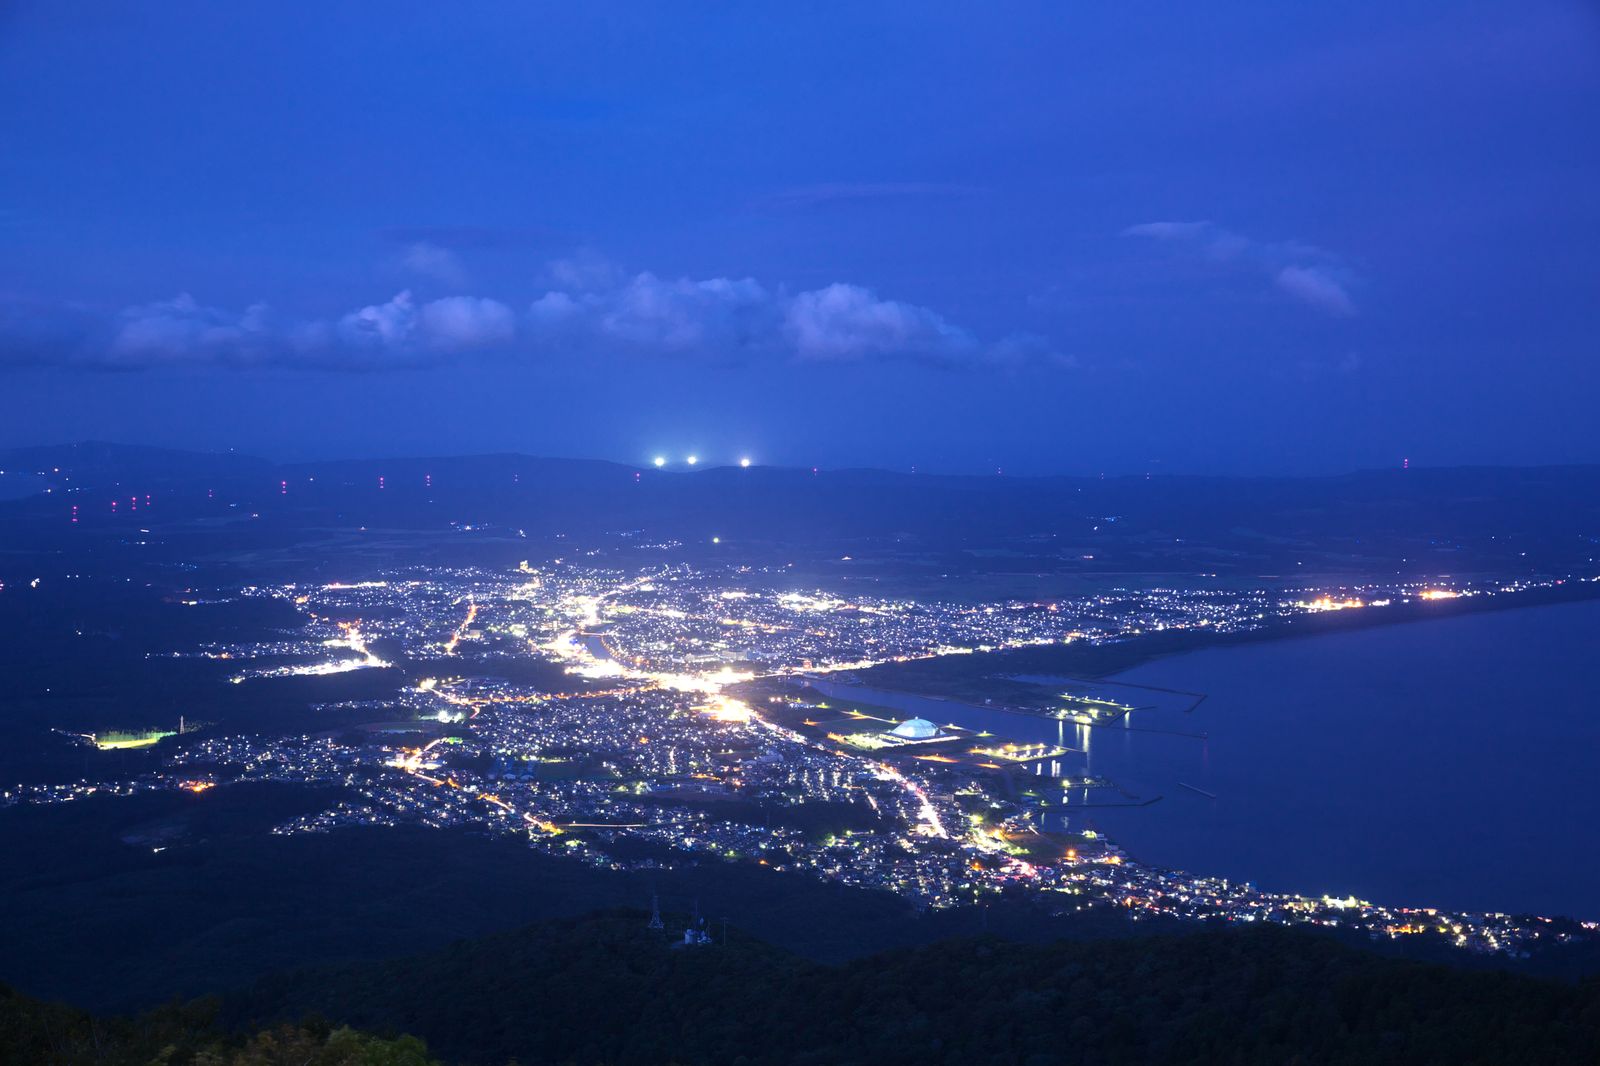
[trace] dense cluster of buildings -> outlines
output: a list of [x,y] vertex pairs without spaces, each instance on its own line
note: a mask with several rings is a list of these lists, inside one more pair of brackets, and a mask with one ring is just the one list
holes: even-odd
[[[239,595],[280,599],[302,613],[304,628],[257,643],[208,645],[174,652],[228,661],[234,684],[271,685],[274,679],[396,666],[406,679],[395,698],[337,705],[345,724],[308,736],[189,734],[160,745],[160,770],[117,784],[37,785],[4,790],[0,803],[65,801],[95,793],[208,788],[255,780],[320,785],[337,797],[323,809],[281,822],[276,833],[323,832],[348,826],[413,824],[516,836],[541,849],[612,867],[707,860],[750,862],[894,892],[936,908],[1021,889],[1055,910],[1118,907],[1133,915],[1310,923],[1358,928],[1379,937],[1429,932],[1478,950],[1521,951],[1542,938],[1597,934],[1596,927],[1374,906],[1363,902],[1267,893],[1248,885],[1145,867],[1092,833],[1044,833],[1035,810],[1007,785],[1005,758],[973,762],[917,754],[944,740],[940,726],[911,717],[867,726],[869,743],[772,715],[751,681],[803,688],[807,677],[909,659],[1069,641],[1106,641],[1172,628],[1250,629],[1302,613],[1370,607],[1409,599],[1494,593],[1496,588],[1387,585],[1295,591],[1119,590],[1054,602],[946,603],[792,590],[781,571],[666,566],[630,573],[570,562],[498,572],[467,570],[406,571],[368,582],[246,588]],[[352,713],[372,721],[351,729]]]

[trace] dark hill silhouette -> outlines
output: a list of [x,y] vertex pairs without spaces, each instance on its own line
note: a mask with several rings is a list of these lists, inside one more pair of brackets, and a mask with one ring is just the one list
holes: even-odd
[[430,1066],[436,1055],[459,1066],[560,1063],[573,1066],[699,1064],[1029,1064],[1127,1063],[1488,1064],[1593,1062],[1600,1053],[1600,981],[1570,984],[1382,958],[1313,934],[1270,927],[1104,942],[1021,945],[983,938],[953,940],[824,966],[712,924],[712,944],[684,947],[679,934],[688,919],[670,914],[665,932],[650,931],[643,911],[620,911],[550,922],[402,959],[298,971],[262,980],[246,992],[111,1018],[33,999],[0,984],[0,1062],[8,1066],[261,1066],[291,1062],[311,1066]]
[[[189,522],[252,523],[253,537],[285,540],[327,527],[444,530],[474,523],[504,535],[594,535],[631,529],[708,546],[719,535],[730,552],[755,544],[809,546],[852,538],[873,538],[911,550],[945,550],[1006,543],[1013,551],[1086,569],[1139,572],[1301,570],[1308,573],[1399,565],[1436,571],[1574,565],[1589,560],[1600,523],[1600,466],[1379,470],[1312,478],[1124,477],[982,477],[766,467],[663,471],[610,462],[505,455],[347,460],[282,465],[248,457],[84,444],[0,452],[0,468],[51,471],[62,491],[0,505],[0,523],[21,540],[30,531],[60,539],[61,520],[75,503],[81,512],[72,532],[81,538],[130,526],[172,528]],[[135,514],[126,502],[113,514],[111,500],[148,494],[154,504]]]
[[1600,1048],[1600,984],[1568,985],[1381,958],[1314,935],[1269,928],[1107,942],[1018,945],[983,939],[956,940],[826,967],[786,954],[732,930],[712,946],[683,947],[671,934],[648,931],[644,912],[613,912],[471,941],[409,959],[310,971],[264,981],[249,995],[227,1001],[224,1016],[251,1023],[312,1013],[378,1031],[414,1031],[447,1058],[486,1064],[506,1061],[596,1063],[898,1064],[1178,1062],[1279,1063],[1488,1063],[1593,1061]]

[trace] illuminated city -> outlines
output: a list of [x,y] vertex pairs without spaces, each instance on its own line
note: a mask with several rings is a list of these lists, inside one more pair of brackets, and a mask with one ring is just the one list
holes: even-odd
[[[400,699],[371,707],[376,720],[356,731],[289,737],[209,736],[164,756],[160,771],[123,782],[8,788],[4,803],[51,803],[88,795],[272,781],[338,786],[339,802],[274,827],[278,835],[409,823],[525,837],[530,847],[604,868],[709,860],[752,863],[902,895],[925,907],[950,907],[1021,888],[1053,911],[1113,906],[1140,915],[1353,927],[1383,938],[1431,932],[1478,952],[1522,952],[1533,943],[1600,933],[1600,922],[1569,926],[1496,914],[1453,914],[1422,906],[1270,893],[1246,884],[1146,866],[1072,815],[1071,797],[1114,786],[1085,769],[1096,733],[1125,725],[1141,713],[1114,698],[1053,693],[1012,713],[1061,721],[1061,743],[1024,743],[985,732],[861,711],[875,696],[849,679],[876,666],[1032,646],[1127,641],[1149,633],[1194,629],[1243,633],[1324,611],[1520,593],[1563,583],[1369,584],[1325,590],[1226,592],[1147,588],[1051,602],[945,603],[786,590],[785,568],[660,566],[634,572],[559,560],[507,570],[400,571],[375,580],[245,587],[230,595],[289,603],[307,622],[296,640],[176,648],[171,655],[228,661],[235,685],[392,667],[372,646],[400,648],[414,675]],[[519,684],[494,675],[493,665],[517,659],[557,665],[565,684]]]
[[1489,1066],[1600,1063],[1600,673],[1600,137],[1600,6],[1584,0],[1210,4],[917,3],[747,4],[9,1],[0,14],[0,1066]]

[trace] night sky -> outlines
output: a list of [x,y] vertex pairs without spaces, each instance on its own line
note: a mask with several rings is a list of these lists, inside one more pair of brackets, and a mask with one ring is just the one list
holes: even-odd
[[0,446],[92,439],[252,452],[283,459],[508,451],[641,462],[656,454],[788,464],[986,472],[1331,472],[1371,466],[1600,461],[1600,7],[1576,2],[778,4],[85,2],[0,3]]

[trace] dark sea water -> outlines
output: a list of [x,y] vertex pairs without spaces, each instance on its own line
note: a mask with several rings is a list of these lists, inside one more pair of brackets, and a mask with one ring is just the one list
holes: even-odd
[[[1262,887],[1357,896],[1384,902],[1600,918],[1600,601],[1479,614],[1208,651],[1145,665],[1119,680],[1207,692],[1208,699],[1187,718],[1210,736],[1206,741],[1098,730],[1092,752],[1098,770],[1165,797],[1145,811],[1112,811],[1098,821],[1132,853],[1157,863],[1256,881]],[[1217,795],[1214,801],[1176,784],[1181,780]]]
[[[1099,827],[1140,861],[1253,882],[1262,888],[1357,897],[1394,904],[1600,918],[1600,601],[1484,613],[1203,651],[1148,664],[1113,680],[1208,694],[1192,713],[1176,710],[1184,701],[1124,688],[1115,694],[1131,703],[1158,702],[1164,709],[1135,712],[1128,728],[1089,729],[1090,767],[1144,798],[1162,797],[1148,807],[1097,807],[1068,815],[1074,828]],[[1029,739],[1055,738],[1056,723],[933,700],[918,713]],[[1204,740],[1159,730],[1208,734]]]

